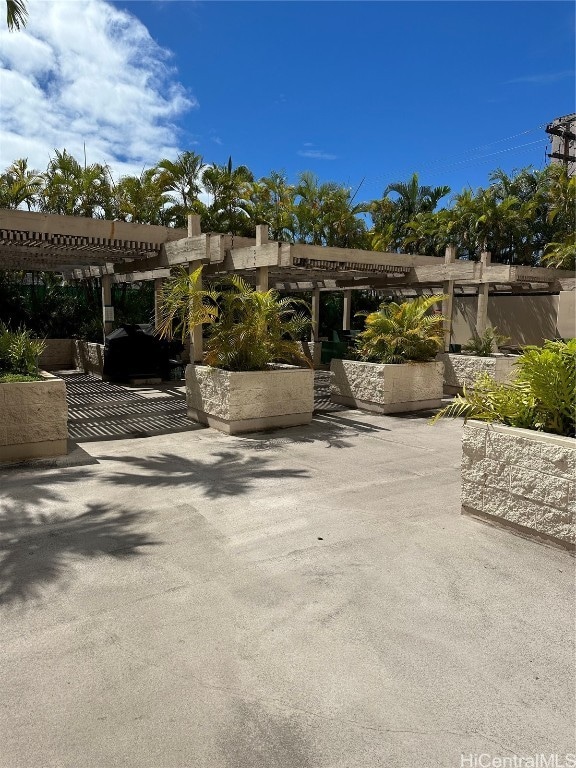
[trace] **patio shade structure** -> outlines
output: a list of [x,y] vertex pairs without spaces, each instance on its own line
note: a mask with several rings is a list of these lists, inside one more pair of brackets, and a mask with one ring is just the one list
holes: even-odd
[[[555,269],[491,263],[490,253],[483,253],[479,262],[457,259],[455,249],[448,246],[444,258],[426,256],[269,241],[267,225],[257,225],[255,238],[238,237],[230,234],[201,232],[199,216],[188,216],[188,230],[141,224],[0,209],[0,269],[61,272],[67,280],[99,278],[102,286],[105,328],[110,328],[113,316],[110,299],[111,283],[155,280],[156,296],[171,268],[180,265],[192,270],[203,264],[206,276],[240,275],[261,290],[272,288],[286,292],[312,291],[313,334],[317,339],[319,298],[320,291],[342,291],[344,295],[344,330],[350,327],[351,291],[368,289],[407,296],[433,292],[446,294],[442,312],[450,319],[452,312],[452,300],[455,293],[478,294],[477,327],[479,333],[486,328],[488,295],[494,293],[558,293],[562,290],[575,290],[574,273]],[[201,355],[200,333],[194,343],[195,360]],[[445,342],[449,343],[450,325],[445,326]]]

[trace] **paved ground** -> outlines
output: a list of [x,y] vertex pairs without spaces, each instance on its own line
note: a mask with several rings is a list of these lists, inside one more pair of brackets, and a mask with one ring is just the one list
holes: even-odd
[[[385,768],[459,768],[470,755],[510,756],[574,752],[574,562],[569,554],[459,516],[459,423],[443,423],[431,429],[423,418],[381,417],[350,411],[318,414],[311,426],[240,438],[205,429],[82,443],[59,468],[0,468],[0,767],[5,768]],[[150,402],[173,396],[148,392]]]

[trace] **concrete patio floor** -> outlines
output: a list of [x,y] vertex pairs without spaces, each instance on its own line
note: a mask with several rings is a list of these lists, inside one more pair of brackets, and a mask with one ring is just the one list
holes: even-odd
[[5,768],[371,768],[458,768],[478,754],[504,757],[573,752],[575,715],[574,634],[574,560],[569,554],[459,515],[460,423],[447,422],[431,428],[423,417],[381,417],[350,410],[318,414],[311,426],[246,437],[229,437],[209,429],[81,443],[67,459],[51,465],[0,468],[0,767]]

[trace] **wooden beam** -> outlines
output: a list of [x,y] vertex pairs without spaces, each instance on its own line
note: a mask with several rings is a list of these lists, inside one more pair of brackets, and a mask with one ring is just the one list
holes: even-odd
[[345,290],[343,293],[343,318],[342,329],[345,331],[349,331],[351,326],[351,314],[352,290]]
[[155,243],[159,244],[178,239],[186,236],[187,230],[154,225],[131,223],[76,216],[66,216],[0,208],[0,230],[16,230],[49,234],[70,235]]

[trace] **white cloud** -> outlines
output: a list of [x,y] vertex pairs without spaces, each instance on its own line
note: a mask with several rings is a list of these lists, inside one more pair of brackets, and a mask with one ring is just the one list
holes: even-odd
[[[302,157],[320,160],[336,160],[338,156],[316,149],[308,149],[304,150],[299,150],[297,154]],[[307,146],[306,144],[303,146]]]
[[176,118],[198,104],[178,81],[176,71],[169,64],[170,52],[160,47],[137,18],[101,0],[28,0],[28,26],[19,32],[0,29],[0,170],[19,157],[28,157],[30,166],[43,171],[53,150],[65,148],[79,159],[83,159],[85,143],[88,162],[108,162],[115,176],[125,173],[139,173],[165,156],[174,157],[179,150]]
[[553,83],[569,77],[574,78],[574,70],[565,70],[563,71],[548,73],[544,73],[522,76],[505,81],[505,84],[516,84],[521,83],[541,85],[545,85]]

